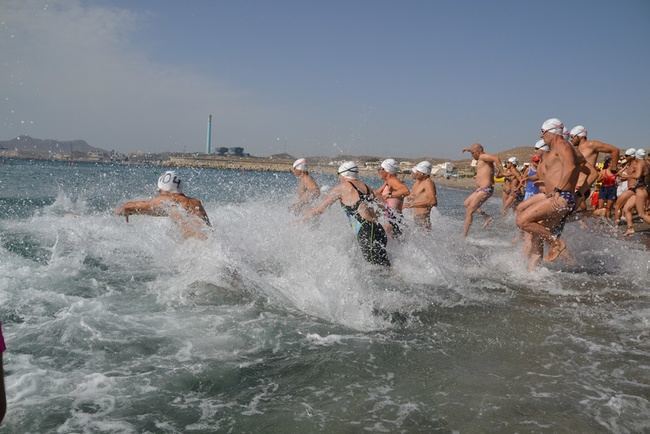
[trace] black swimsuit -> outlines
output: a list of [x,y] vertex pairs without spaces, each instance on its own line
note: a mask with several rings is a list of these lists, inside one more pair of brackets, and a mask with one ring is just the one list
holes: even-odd
[[355,231],[360,248],[365,259],[371,263],[386,266],[391,266],[386,252],[387,236],[382,226],[376,222],[371,222],[365,219],[359,214],[358,209],[362,202],[368,204],[374,202],[374,195],[370,191],[365,193],[361,191],[351,182],[348,183],[356,190],[359,196],[359,200],[353,205],[346,205],[341,202],[341,205],[346,215],[350,221]]

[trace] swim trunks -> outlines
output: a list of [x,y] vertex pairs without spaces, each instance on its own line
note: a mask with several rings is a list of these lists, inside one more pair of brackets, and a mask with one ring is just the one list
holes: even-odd
[[474,191],[476,192],[480,192],[487,193],[489,198],[494,192],[494,187],[492,186],[487,186],[489,187],[478,188]]
[[646,188],[645,179],[641,178],[637,180],[637,182],[634,187],[630,188],[628,189],[636,193],[636,190],[639,188]]
[[426,213],[428,214],[420,214],[414,215],[414,221],[418,227],[425,228],[425,229],[430,230],[432,226],[431,225],[430,213]]
[[560,190],[556,188],[555,191],[562,198],[566,201],[566,205],[554,204],[554,207],[556,211],[565,213],[560,220],[556,226],[551,229],[551,234],[557,238],[561,235],[568,219],[568,218],[575,209],[576,205],[575,195],[573,192]]
[[603,186],[601,187],[598,195],[600,201],[601,200],[616,200],[617,196],[617,187],[616,185],[613,185],[609,186]]

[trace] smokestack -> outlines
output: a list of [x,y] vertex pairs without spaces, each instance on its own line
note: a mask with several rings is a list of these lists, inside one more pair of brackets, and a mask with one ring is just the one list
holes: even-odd
[[210,113],[208,120],[207,130],[206,147],[206,153],[211,155],[212,151],[211,145],[212,131],[212,116]]

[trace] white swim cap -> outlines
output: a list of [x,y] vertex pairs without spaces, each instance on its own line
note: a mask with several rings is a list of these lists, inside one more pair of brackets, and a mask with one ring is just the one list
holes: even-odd
[[585,127],[581,125],[580,125],[573,127],[570,132],[570,136],[585,137],[587,136],[587,131]]
[[174,171],[167,171],[159,177],[157,185],[159,190],[172,193],[181,193],[181,180]]
[[307,163],[306,159],[302,158],[300,159],[299,159],[294,162],[292,168],[298,170],[303,171],[307,171]]
[[389,159],[385,159],[381,164],[381,168],[388,173],[393,174],[394,174],[398,173],[400,168],[398,163],[394,159],[390,158]]
[[564,127],[563,122],[556,118],[551,118],[546,120],[543,124],[541,128],[542,132],[552,132],[550,133],[561,135],[563,131]]
[[646,155],[646,151],[642,148],[639,149],[635,151],[635,158],[638,159],[645,159]]
[[548,145],[544,142],[545,141],[541,139],[537,141],[534,147],[536,148],[534,149],[545,151],[549,151],[550,149]]
[[514,165],[517,165],[518,161],[516,157],[513,156],[513,157],[508,158],[507,162],[508,162]]
[[346,178],[357,179],[359,175],[359,171],[358,167],[356,163],[352,161],[346,161],[340,165],[338,169],[337,174],[342,176]]
[[423,161],[419,163],[412,169],[413,172],[417,172],[421,173],[425,175],[429,175],[431,174],[432,166],[430,162],[426,161]]
[[628,148],[625,152],[625,156],[629,156],[630,157],[635,155],[636,151],[636,149],[634,148]]

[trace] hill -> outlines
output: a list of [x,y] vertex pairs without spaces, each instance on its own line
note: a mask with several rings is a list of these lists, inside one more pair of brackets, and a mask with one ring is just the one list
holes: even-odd
[[55,154],[71,153],[71,152],[84,154],[93,153],[104,155],[109,155],[108,151],[91,146],[85,140],[78,140],[62,141],[54,139],[37,139],[26,135],[22,135],[12,139],[4,141],[0,141],[0,149],[12,151],[16,151],[20,154],[32,154],[45,156]]

